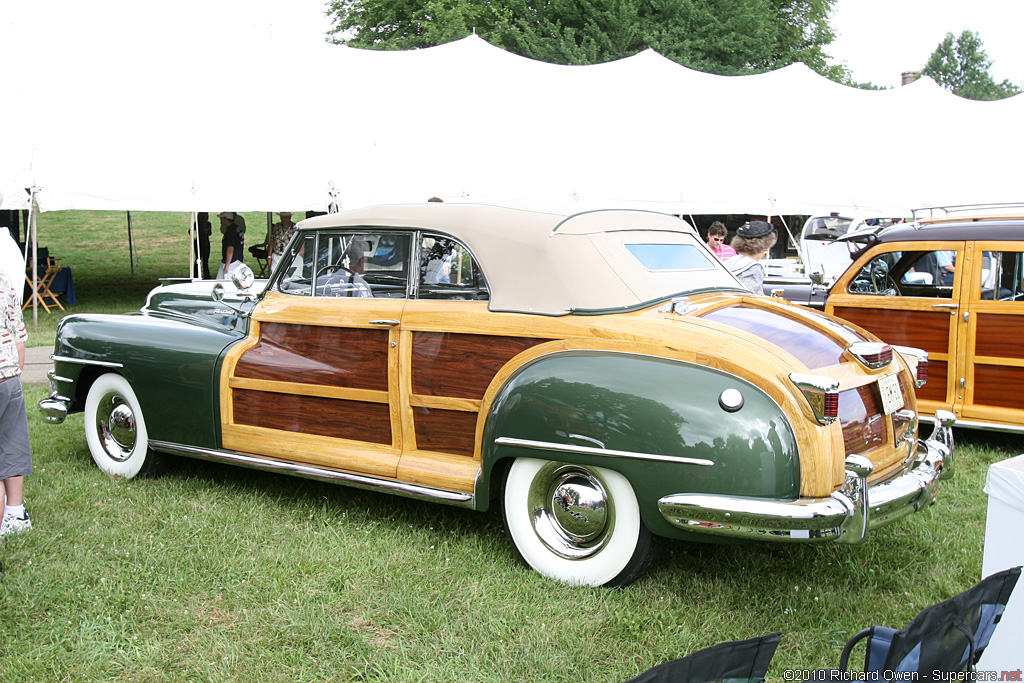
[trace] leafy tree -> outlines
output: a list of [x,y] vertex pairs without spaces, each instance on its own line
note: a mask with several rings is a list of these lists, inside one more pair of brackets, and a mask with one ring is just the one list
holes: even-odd
[[1021,88],[1005,80],[997,84],[989,72],[992,62],[989,58],[979,34],[965,29],[958,38],[949,32],[932,54],[923,70],[923,74],[929,76],[944,88],[964,98],[975,100],[997,100],[1021,93]]
[[800,61],[839,81],[845,72],[842,67],[829,66],[823,48],[835,37],[827,19],[836,0],[456,0],[452,2],[404,0],[333,0],[328,11],[334,17],[333,40],[355,47],[382,49],[405,49],[440,44],[475,32],[491,43],[518,54],[552,63],[587,64],[627,57],[649,47],[690,68],[721,74],[757,73]]

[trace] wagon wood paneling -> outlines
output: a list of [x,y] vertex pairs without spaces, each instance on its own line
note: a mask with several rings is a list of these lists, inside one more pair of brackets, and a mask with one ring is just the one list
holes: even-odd
[[948,311],[939,312],[849,307],[836,307],[834,311],[835,315],[870,331],[887,343],[921,348],[930,353],[948,354],[949,350],[949,328],[951,317]]
[[974,352],[974,356],[980,356],[1024,359],[1024,316],[1016,315],[1003,315],[979,313],[977,317],[976,340]]
[[241,356],[235,370],[235,375],[239,377],[289,382],[299,381],[311,384],[360,389],[387,390],[388,330],[273,323],[263,323],[260,328],[259,342]]
[[1024,368],[1007,366],[976,364],[974,368],[974,397],[973,404],[1018,409],[1024,409]]
[[414,416],[417,448],[421,450],[430,450],[472,457],[475,449],[475,434],[477,419],[477,413],[425,408],[414,408]]
[[548,340],[535,338],[427,332],[415,332],[413,336],[412,389],[414,394],[480,399],[496,373],[512,358],[523,351]]
[[886,443],[886,419],[874,384],[846,391],[840,393],[839,402],[839,420],[842,426],[846,454],[863,454]]
[[928,379],[926,383],[923,387],[916,389],[916,395],[918,400],[926,400],[942,402],[946,402],[948,381],[948,363],[945,361],[939,361],[930,359],[928,369]]
[[842,360],[845,345],[802,323],[779,315],[775,312],[765,311],[750,307],[734,306],[715,310],[701,317],[707,320],[731,326],[772,342],[788,352],[811,368],[819,368],[833,366]]
[[310,396],[294,395],[254,390],[234,389],[233,394],[235,423],[278,430],[384,444],[392,444],[391,422],[388,405]]

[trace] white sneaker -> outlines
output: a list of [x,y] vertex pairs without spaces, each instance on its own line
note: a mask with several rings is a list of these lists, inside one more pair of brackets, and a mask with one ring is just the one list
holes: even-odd
[[0,525],[0,538],[7,536],[7,535],[29,530],[32,526],[26,510],[23,517],[18,517],[11,513],[5,514]]

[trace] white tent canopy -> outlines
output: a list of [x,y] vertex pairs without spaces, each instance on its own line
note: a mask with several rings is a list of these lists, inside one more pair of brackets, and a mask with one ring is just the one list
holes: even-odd
[[235,0],[185,0],[167,17],[146,3],[107,0],[97,3],[41,1],[29,3],[6,2],[0,25],[0,49],[17,106],[4,108],[0,184],[5,209],[25,206],[25,187],[35,186],[41,210],[77,209],[254,211],[325,210],[332,187],[343,209],[381,202],[423,201],[434,195],[453,201],[639,206],[679,213],[815,213],[846,208],[884,212],[929,204],[1019,201],[1021,192],[1007,162],[1020,157],[1022,143],[1014,125],[1024,119],[1024,96],[998,102],[970,102],[948,94],[928,79],[891,91],[862,91],[832,83],[800,64],[757,76],[720,77],[689,70],[649,50],[630,58],[593,66],[551,65],[516,56],[472,37],[434,48],[406,52],[367,51],[326,44],[321,35],[289,33],[267,23],[238,21],[253,5]]

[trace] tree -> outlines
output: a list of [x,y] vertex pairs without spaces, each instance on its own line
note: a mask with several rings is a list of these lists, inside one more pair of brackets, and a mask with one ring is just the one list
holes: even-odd
[[328,11],[334,17],[333,40],[357,47],[380,49],[405,49],[434,45],[476,33],[495,45],[521,55],[553,63],[592,64],[630,56],[649,47],[686,66],[711,73],[732,75],[765,71],[800,61],[838,81],[845,72],[841,67],[829,66],[823,49],[835,36],[827,21],[835,0],[458,0],[454,2],[403,0],[333,0]]
[[949,32],[932,54],[922,72],[933,79],[944,88],[957,95],[971,100],[997,100],[1021,93],[1021,88],[1005,80],[997,84],[989,72],[992,62],[983,46],[983,41],[978,33],[965,29],[958,38]]

